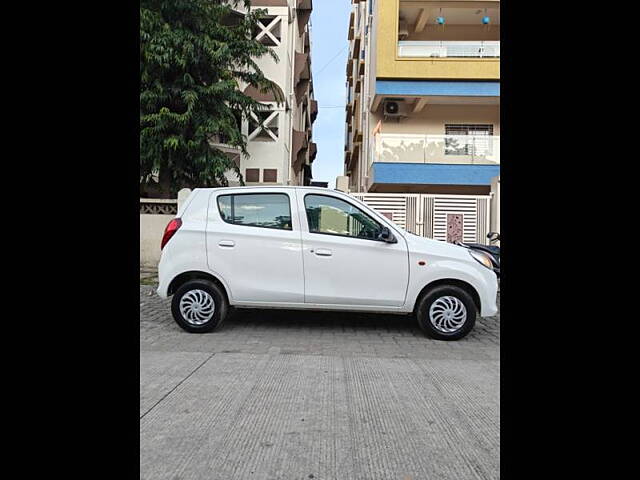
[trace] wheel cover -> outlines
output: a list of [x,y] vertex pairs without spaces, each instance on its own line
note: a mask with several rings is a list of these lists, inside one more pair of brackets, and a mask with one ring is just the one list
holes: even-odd
[[456,297],[452,296],[443,296],[434,301],[429,310],[429,319],[432,325],[439,331],[443,333],[453,333],[459,330],[465,324],[467,317],[467,311],[463,302]]
[[211,320],[215,312],[215,302],[212,296],[206,291],[198,289],[188,291],[181,297],[179,306],[182,317],[189,323],[193,325],[201,325]]

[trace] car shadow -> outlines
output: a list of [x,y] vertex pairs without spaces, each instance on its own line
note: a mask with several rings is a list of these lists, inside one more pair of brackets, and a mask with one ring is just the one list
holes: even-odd
[[223,328],[225,330],[237,327],[244,328],[259,328],[298,329],[305,328],[343,331],[347,329],[365,330],[369,329],[376,330],[403,330],[421,332],[414,317],[410,315],[350,312],[316,311],[269,309],[232,309],[225,321]]

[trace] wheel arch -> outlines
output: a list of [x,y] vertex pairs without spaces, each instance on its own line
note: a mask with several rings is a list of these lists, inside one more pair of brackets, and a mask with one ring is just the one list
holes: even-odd
[[189,281],[198,279],[211,281],[219,287],[225,295],[227,302],[230,300],[228,292],[223,282],[211,273],[207,272],[193,270],[180,273],[171,281],[167,290],[168,297],[172,295],[184,284]]
[[481,302],[480,297],[476,289],[469,283],[463,280],[450,278],[436,280],[424,286],[415,299],[413,310],[415,312],[420,300],[433,289],[440,286],[455,286],[462,289],[468,293],[473,300],[478,312],[481,312]]

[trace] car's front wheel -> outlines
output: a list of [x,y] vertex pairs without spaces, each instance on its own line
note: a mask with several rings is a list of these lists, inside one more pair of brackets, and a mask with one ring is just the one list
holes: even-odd
[[228,308],[228,302],[225,295],[217,285],[207,280],[198,279],[187,282],[178,288],[172,299],[172,312],[174,319],[179,326],[190,333],[202,333],[211,331],[221,326],[227,314]]
[[426,293],[419,301],[415,313],[419,325],[428,336],[440,340],[457,340],[466,336],[471,330],[475,324],[477,310],[474,301],[466,291],[456,286],[443,285],[434,288]]

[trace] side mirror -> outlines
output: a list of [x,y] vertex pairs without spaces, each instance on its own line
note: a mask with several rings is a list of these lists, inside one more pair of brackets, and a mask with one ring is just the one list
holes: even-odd
[[380,232],[378,236],[378,240],[388,243],[397,243],[397,240],[388,227],[383,227]]

